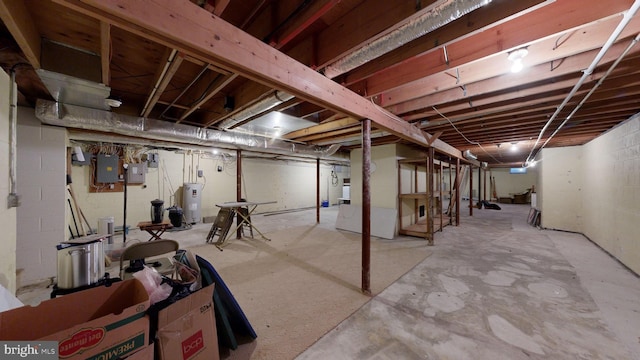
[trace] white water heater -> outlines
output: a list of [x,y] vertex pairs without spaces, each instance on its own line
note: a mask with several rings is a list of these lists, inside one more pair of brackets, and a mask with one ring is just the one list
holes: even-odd
[[195,183],[184,183],[183,188],[183,210],[185,219],[187,223],[193,224],[201,222],[202,219],[201,214],[201,193],[203,188],[203,184]]

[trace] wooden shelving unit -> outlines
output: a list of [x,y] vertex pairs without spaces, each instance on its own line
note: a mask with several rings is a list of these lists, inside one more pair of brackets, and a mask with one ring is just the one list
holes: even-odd
[[[434,152],[432,148],[427,158],[398,160],[398,201],[399,233],[403,235],[423,237],[433,246],[435,232],[442,231],[447,225],[458,224],[459,199],[456,190],[460,174],[460,167],[459,162],[453,163],[449,160],[434,159]],[[407,208],[411,209],[408,213]]]

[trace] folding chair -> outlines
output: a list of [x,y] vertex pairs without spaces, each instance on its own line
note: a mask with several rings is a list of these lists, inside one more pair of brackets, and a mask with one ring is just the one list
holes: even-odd
[[[175,266],[170,258],[165,257],[163,258],[158,256],[170,253],[172,257],[179,248],[179,244],[176,240],[161,239],[156,241],[136,243],[124,249],[120,258],[120,278],[123,280],[131,278],[133,273],[137,271],[142,270],[145,265],[150,267],[162,275],[173,275],[175,272]],[[125,261],[130,261],[129,266],[125,267]],[[149,263],[145,260],[152,257],[159,257],[157,258],[149,259]]]
[[[213,243],[217,245],[222,245],[225,240],[229,230],[233,222],[235,211],[229,208],[221,208],[218,213],[216,218],[208,234],[206,242],[209,243]],[[214,236],[218,236],[218,241],[214,241]]]

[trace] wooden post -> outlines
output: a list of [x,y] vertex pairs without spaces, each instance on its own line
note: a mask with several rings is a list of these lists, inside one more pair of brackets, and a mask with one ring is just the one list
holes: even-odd
[[483,198],[486,202],[487,198],[487,171],[485,168],[484,173],[484,194]]
[[449,221],[449,225],[452,225],[453,220],[451,216],[451,211],[453,208],[453,202],[452,204],[453,198],[453,188],[454,188],[452,180],[452,167],[451,158],[450,156],[448,160],[449,178],[449,199],[450,197],[448,211]]
[[440,231],[443,231],[444,224],[443,221],[443,210],[442,206],[443,202],[443,193],[442,189],[443,181],[443,165],[442,161],[440,161],[439,172],[438,176],[439,194],[439,202],[438,206],[440,221]]
[[363,293],[371,295],[370,280],[370,209],[371,204],[370,189],[370,173],[371,151],[371,120],[366,119],[362,121],[362,147],[363,151],[362,162],[362,236],[362,284],[361,289]]
[[427,163],[428,161],[427,180],[427,219],[428,233],[429,239],[428,245],[434,245],[434,212],[435,214],[434,207],[434,148],[429,146],[428,151],[428,156]]
[[473,195],[472,191],[473,187],[473,169],[472,165],[469,165],[469,192],[470,190],[469,197],[469,215],[473,217]]
[[319,157],[316,161],[316,222],[320,224],[320,205],[321,207],[320,200],[320,161]]
[[460,159],[456,157],[456,185],[455,183],[456,191],[456,197],[455,201],[456,201],[455,205],[456,209],[456,226],[459,226],[460,222],[460,199],[461,201],[460,184],[461,180],[460,178],[462,174],[460,170],[461,166],[460,165]]
[[[236,185],[236,201],[241,201],[242,197],[242,164],[241,149],[236,150],[237,155],[237,159],[236,164],[237,164]],[[237,240],[241,238],[242,231],[241,227],[238,227],[236,237],[237,235]],[[241,222],[241,218],[237,215],[237,225],[239,226]]]

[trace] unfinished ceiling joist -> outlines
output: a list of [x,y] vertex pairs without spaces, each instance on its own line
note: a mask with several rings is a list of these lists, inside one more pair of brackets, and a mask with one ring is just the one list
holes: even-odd
[[[255,38],[203,9],[194,7],[180,1],[168,0],[131,1],[125,0],[54,0],[56,2],[92,17],[108,22],[125,30],[225,68],[261,83],[338,112],[344,113],[359,119],[371,119],[376,126],[416,144],[428,147],[428,141],[417,127],[406,122],[354,92],[348,89]],[[452,156],[462,158],[461,152],[438,139],[432,146]]]

